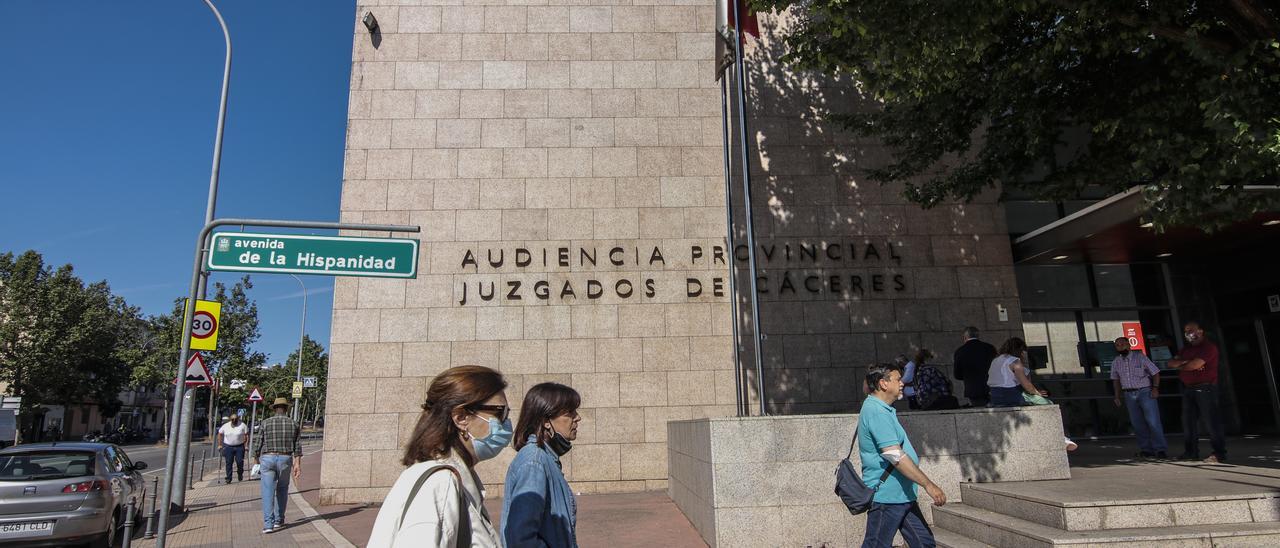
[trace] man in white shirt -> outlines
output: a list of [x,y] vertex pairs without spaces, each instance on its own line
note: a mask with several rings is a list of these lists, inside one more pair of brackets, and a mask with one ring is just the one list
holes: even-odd
[[236,467],[238,481],[243,481],[244,475],[245,442],[248,432],[248,427],[240,419],[239,415],[232,415],[228,421],[228,417],[223,417],[225,423],[218,429],[217,440],[222,451],[226,464],[226,473],[225,480],[228,485],[232,480],[232,466],[234,461]]

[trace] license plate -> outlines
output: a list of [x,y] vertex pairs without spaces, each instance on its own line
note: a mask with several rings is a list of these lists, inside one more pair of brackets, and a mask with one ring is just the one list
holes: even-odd
[[41,521],[19,522],[0,524],[0,538],[12,538],[27,537],[48,536],[52,535],[56,521],[54,520],[45,520]]

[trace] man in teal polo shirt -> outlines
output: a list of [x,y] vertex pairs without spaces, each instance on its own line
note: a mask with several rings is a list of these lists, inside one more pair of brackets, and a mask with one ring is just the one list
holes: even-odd
[[[876,490],[868,517],[863,548],[891,548],[895,533],[900,531],[910,548],[934,548],[935,541],[916,501],[916,484],[922,485],[938,507],[946,503],[946,494],[919,469],[917,454],[896,416],[896,411],[892,406],[901,396],[903,390],[902,373],[897,366],[889,364],[871,366],[866,376],[866,386],[870,394],[864,401],[859,417],[858,444],[862,466],[862,479],[868,487]],[[892,473],[881,485],[880,478],[889,465],[895,467]]]

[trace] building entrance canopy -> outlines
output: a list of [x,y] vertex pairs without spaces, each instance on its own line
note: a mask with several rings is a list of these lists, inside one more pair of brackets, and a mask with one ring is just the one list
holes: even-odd
[[[1115,195],[1015,239],[1013,251],[1015,263],[1047,265],[1075,263],[1110,264],[1170,260],[1184,261],[1201,260],[1246,253],[1280,234],[1280,211],[1265,212],[1211,234],[1195,228],[1174,228],[1159,234],[1142,220],[1141,195],[1139,187],[1133,187],[1128,191]],[[1272,186],[1249,187],[1247,192],[1259,195],[1280,192],[1280,187]]]

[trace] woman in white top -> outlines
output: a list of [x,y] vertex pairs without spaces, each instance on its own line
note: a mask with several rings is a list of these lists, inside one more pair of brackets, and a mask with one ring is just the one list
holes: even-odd
[[[1037,388],[1030,380],[1030,371],[1027,365],[1027,345],[1021,338],[1013,337],[1005,341],[999,349],[999,354],[990,365],[987,383],[991,392],[990,406],[995,407],[1003,407],[1027,405],[1045,405],[1053,403],[1046,399],[1048,392]],[[1063,438],[1067,451],[1074,451],[1078,446],[1068,438]]]
[[509,417],[510,410],[505,392],[507,384],[500,373],[483,366],[462,366],[448,369],[435,378],[427,392],[427,397],[402,461],[408,468],[400,475],[383,502],[368,542],[369,548],[430,547],[447,548],[470,546],[498,548],[502,546],[501,538],[483,505],[485,490],[473,468],[477,462],[495,457],[511,441],[513,429]]

